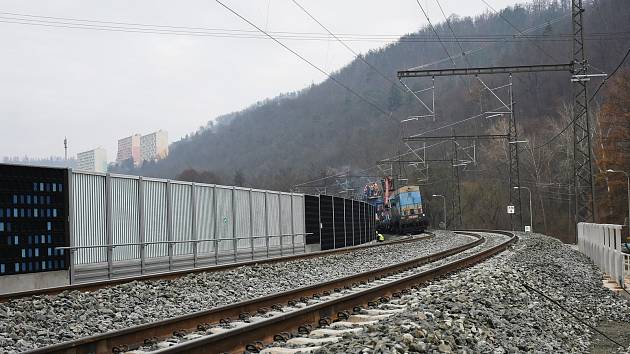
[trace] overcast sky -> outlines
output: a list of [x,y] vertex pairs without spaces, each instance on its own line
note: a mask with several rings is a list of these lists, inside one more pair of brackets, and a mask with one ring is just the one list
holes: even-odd
[[[57,27],[75,21],[23,16],[30,15],[75,19],[233,30],[253,30],[248,25],[213,0],[0,0],[0,42],[2,46],[0,72],[0,156],[27,156],[34,157],[63,156],[63,138],[69,137],[69,156],[99,146],[106,147],[110,161],[115,159],[117,139],[136,133],[144,134],[159,129],[168,131],[170,140],[174,141],[220,115],[244,108],[257,101],[323,81],[324,76],[270,40],[263,39],[121,32]],[[384,46],[392,36],[412,32],[428,24],[415,0],[379,1],[353,0],[298,0],[301,4],[334,33],[369,35],[391,35],[383,41],[348,41],[348,45],[361,52]],[[262,28],[271,31],[323,33],[322,29],[289,0],[221,0]],[[339,69],[353,59],[352,54],[333,40],[293,40],[282,40],[289,46],[327,71]],[[481,0],[440,0],[445,12],[462,16],[476,15],[488,11]],[[420,0],[434,23],[441,22],[443,18],[434,0]],[[496,9],[517,3],[513,0],[488,0]],[[96,25],[122,28],[127,31],[130,26],[91,22]]]

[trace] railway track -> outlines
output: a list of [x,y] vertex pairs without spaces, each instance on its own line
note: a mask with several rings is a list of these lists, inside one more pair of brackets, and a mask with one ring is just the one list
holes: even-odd
[[414,242],[433,237],[434,233],[426,232],[424,237],[405,237],[395,240],[382,243],[373,243],[322,251],[303,253],[265,259],[257,259],[249,261],[216,265],[191,269],[161,273],[148,274],[134,277],[126,277],[103,281],[77,284],[4,294],[0,294],[0,303],[6,302],[11,300],[33,296],[55,295],[67,291],[93,291],[111,286],[137,281],[164,280],[168,280],[190,274],[209,272],[223,271],[249,265],[262,264],[270,264],[299,259],[305,259],[335,254],[348,253],[360,249],[365,249],[387,245]]
[[[516,238],[513,234],[504,232],[492,232],[507,236],[503,242],[485,247],[486,241],[477,232],[458,232],[473,237],[475,241],[445,251],[387,267],[285,292],[165,320],[59,344],[30,351],[29,353],[117,353],[135,350],[142,352],[189,352],[194,353],[259,351],[266,343],[280,339],[288,339],[290,332],[297,330],[304,334],[317,327],[324,327],[336,321],[347,319],[351,316],[349,311],[360,312],[365,305],[372,306],[385,302],[392,296],[397,297],[406,292],[412,287],[483,260],[507,248]],[[450,261],[444,258],[460,255],[458,259]],[[445,260],[437,266],[430,264],[441,260]]]

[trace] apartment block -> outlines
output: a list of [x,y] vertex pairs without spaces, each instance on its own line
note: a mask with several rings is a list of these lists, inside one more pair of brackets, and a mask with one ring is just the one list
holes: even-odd
[[77,169],[84,171],[106,173],[107,171],[107,153],[105,149],[101,147],[97,147],[99,148],[83,152],[77,154]]
[[157,130],[159,131],[145,135],[140,138],[140,143],[141,159],[144,161],[152,161],[162,159],[168,155],[168,132],[161,130]]
[[118,148],[116,162],[119,164],[127,160],[132,159],[134,165],[137,166],[142,162],[141,149],[140,145],[141,137],[138,133],[118,140]]

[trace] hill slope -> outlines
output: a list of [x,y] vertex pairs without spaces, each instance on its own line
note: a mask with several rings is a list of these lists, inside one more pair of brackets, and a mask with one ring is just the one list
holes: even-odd
[[[172,145],[169,157],[155,164],[145,164],[140,170],[127,170],[121,172],[173,178],[187,169],[213,172],[223,183],[232,184],[236,175],[239,182],[253,187],[287,189],[294,184],[320,175],[327,169],[364,168],[374,165],[375,161],[394,154],[399,148],[401,120],[415,114],[424,114],[413,96],[398,89],[359,60],[354,60],[333,76],[391,113],[391,118],[379,112],[330,80],[295,93],[282,95],[231,114],[221,123],[200,131]],[[502,10],[501,15],[487,14],[474,18],[451,18],[451,24],[465,51],[486,47],[476,53],[458,57],[461,50],[445,23],[436,27],[458,67],[475,66],[538,64],[570,62],[571,44],[570,11],[568,1],[535,1],[536,5],[518,6]],[[567,74],[523,74],[516,77],[514,88],[519,119],[525,128],[535,131],[541,118],[558,119],[558,107],[572,99]],[[405,135],[446,125],[488,109],[491,102],[474,78],[438,78],[436,82],[437,118],[435,122],[413,123],[405,126]],[[396,71],[441,59],[447,56],[430,29],[425,28],[387,47],[367,53],[364,58],[382,73],[396,82]],[[618,32],[630,32],[630,9],[624,0],[600,0],[586,10],[588,34]],[[628,35],[613,38],[590,35],[586,45],[591,64],[603,70],[612,70],[628,47]],[[495,43],[487,42],[495,36],[515,34],[515,30],[506,20],[520,29],[537,28],[527,33],[536,37],[528,39],[516,39],[503,36]],[[458,130],[490,128],[492,122],[474,120],[467,125],[455,125]],[[405,81],[414,91],[431,86],[430,79]],[[488,78],[486,82],[499,85],[505,82],[506,77]],[[451,134],[449,127],[435,132],[441,134]],[[450,60],[433,67],[451,67]]]

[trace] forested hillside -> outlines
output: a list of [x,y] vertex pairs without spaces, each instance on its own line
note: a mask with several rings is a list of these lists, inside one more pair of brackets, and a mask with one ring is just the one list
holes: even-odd
[[[461,124],[454,123],[494,108],[493,98],[474,77],[456,78],[436,78],[436,119],[400,124],[408,116],[426,114],[416,99],[397,83],[396,71],[438,61],[432,68],[563,63],[571,62],[571,30],[570,1],[539,1],[501,10],[499,14],[490,12],[475,18],[449,17],[454,37],[446,22],[436,25],[436,31],[445,43],[439,43],[431,28],[423,28],[384,48],[367,53],[364,57],[378,72],[357,58],[335,74],[335,78],[391,114],[384,114],[330,80],[293,93],[283,94],[235,113],[171,145],[169,158],[154,164],[148,164],[130,173],[174,178],[183,173],[187,179],[286,190],[297,183],[342,170],[360,171],[374,166],[376,161],[406,150],[401,147],[400,137],[435,130],[434,134],[502,131],[504,123],[499,119],[473,119]],[[570,155],[570,130],[544,149],[533,148],[562,129],[571,118],[572,99],[570,77],[567,73],[515,74],[514,81],[515,110],[521,135],[529,138],[529,144],[521,153],[521,179],[532,186],[538,201],[537,223],[546,229],[554,226],[546,219],[554,217],[544,209],[567,210],[571,174]],[[500,224],[504,218],[505,190],[505,145],[479,145],[477,167],[462,172],[462,207],[466,210],[489,210],[470,216],[464,215],[464,222],[473,222],[478,226]],[[626,0],[599,0],[588,6],[585,15],[587,53],[592,72],[612,72],[630,46],[630,8]],[[423,182],[430,191],[448,193],[450,188],[445,178],[452,172],[437,164],[429,167],[430,177]],[[415,92],[432,85],[430,79],[405,79],[406,84]],[[507,75],[482,78],[491,88],[506,84]],[[551,182],[559,183],[553,199],[541,185]],[[601,101],[608,91],[602,90],[592,106],[595,120]],[[443,150],[428,150],[426,154],[445,155]],[[426,22],[418,15],[419,26]],[[592,83],[594,89],[602,80]]]

